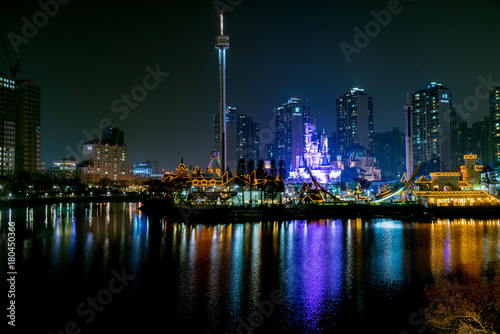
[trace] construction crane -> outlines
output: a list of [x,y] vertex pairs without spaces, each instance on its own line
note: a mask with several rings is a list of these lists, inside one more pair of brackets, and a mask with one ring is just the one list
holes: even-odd
[[11,76],[14,78],[16,78],[17,73],[21,73],[20,66],[20,57],[17,57],[17,60],[15,65],[13,67],[12,59],[11,55],[7,46],[4,35],[3,35],[2,31],[0,31],[1,41],[7,61],[9,65]]

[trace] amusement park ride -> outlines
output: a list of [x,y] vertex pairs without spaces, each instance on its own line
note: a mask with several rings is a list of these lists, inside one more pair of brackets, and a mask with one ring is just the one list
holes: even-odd
[[[392,185],[388,189],[388,185],[384,185],[378,194],[370,198],[367,196],[363,196],[359,183],[355,192],[356,194],[353,200],[357,201],[371,203],[375,204],[387,201],[399,195],[399,201],[403,202],[407,200],[412,190],[413,183],[420,167],[421,163],[419,163],[410,178],[407,181],[404,174],[400,181]],[[305,193],[305,196],[301,198],[301,201],[321,203],[328,202],[332,202],[336,203],[345,201],[346,199],[342,199],[327,191],[324,187],[319,184],[306,163],[304,164],[313,182],[313,187],[304,182],[300,190],[301,193]]]

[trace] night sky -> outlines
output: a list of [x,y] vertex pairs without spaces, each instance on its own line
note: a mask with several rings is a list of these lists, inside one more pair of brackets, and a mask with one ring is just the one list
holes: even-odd
[[[29,78],[42,85],[42,159],[47,165],[68,155],[68,146],[76,151],[78,143],[86,139],[84,132],[96,132],[105,118],[125,132],[130,164],[146,160],[157,160],[165,170],[175,169],[182,156],[187,165],[206,167],[213,144],[212,115],[218,111],[218,53],[214,47],[214,38],[219,32],[219,17],[211,1],[178,0],[174,1],[71,1],[59,7],[58,13],[44,21],[38,1],[2,0],[0,4],[0,29],[9,46],[8,32],[23,36],[23,16],[31,23],[34,15],[42,21],[35,36],[18,45],[18,55],[10,48],[11,56],[21,56],[21,78]],[[406,93],[425,88],[430,81],[440,82],[452,91],[454,105],[461,105],[468,96],[475,96],[480,76],[500,84],[500,27],[498,23],[500,1],[438,1],[402,0],[387,26],[371,32],[369,44],[352,54],[349,64],[339,46],[343,41],[355,47],[355,26],[364,31],[367,23],[375,20],[370,12],[386,9],[393,1],[268,1],[232,0],[237,6],[225,12],[225,34],[230,36],[230,48],[227,54],[227,103],[261,124],[261,129],[271,128],[274,107],[294,95],[308,101],[319,128],[331,133],[335,128],[335,99],[353,87],[363,88],[374,100],[374,131],[388,131],[394,126],[403,127],[402,107],[406,100]],[[163,74],[158,85],[151,79],[147,83],[151,89],[126,115],[119,97],[142,85],[148,72],[147,67],[154,71],[158,68]],[[479,120],[488,113],[488,100],[482,99],[477,110],[470,112],[468,123]],[[7,74],[9,67],[3,49],[0,53],[0,68]],[[111,107],[116,98],[115,111]]]

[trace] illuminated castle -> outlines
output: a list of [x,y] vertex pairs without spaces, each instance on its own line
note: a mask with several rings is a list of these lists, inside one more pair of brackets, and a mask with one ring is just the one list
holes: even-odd
[[297,155],[295,158],[295,162],[296,169],[291,166],[289,174],[289,182],[310,182],[310,175],[306,168],[306,164],[315,178],[320,184],[339,183],[340,181],[341,170],[337,169],[330,164],[328,153],[328,139],[324,129],[319,141],[316,129],[316,125],[311,123],[307,119],[304,125],[305,130],[304,151],[302,155]]

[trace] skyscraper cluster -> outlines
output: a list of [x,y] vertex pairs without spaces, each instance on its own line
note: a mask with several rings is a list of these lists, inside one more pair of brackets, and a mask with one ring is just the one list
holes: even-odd
[[[247,161],[252,161],[256,166],[259,159],[259,124],[253,121],[252,117],[246,115],[238,112],[236,108],[228,106],[226,110],[226,147],[227,151],[226,155],[227,159],[227,165],[233,174],[236,170],[237,165],[241,158]],[[220,116],[217,114],[213,116],[214,137],[214,147],[215,151],[219,151],[220,137],[220,127],[219,123]]]
[[483,165],[488,166],[491,162],[495,168],[500,166],[500,87],[490,89],[490,115],[485,117],[469,126],[453,106],[452,94],[449,89],[436,82],[431,82],[426,89],[420,90],[412,93],[404,107],[405,114],[406,158],[407,174],[412,172],[416,165],[420,162],[437,171],[458,171],[464,155],[475,154]]
[[[404,172],[410,176],[420,161],[422,171],[458,171],[464,155],[477,154],[479,164],[486,166],[491,164],[495,167],[500,167],[500,87],[490,89],[490,115],[470,125],[457,112],[453,105],[452,93],[448,88],[437,82],[430,82],[426,88],[409,93],[404,107],[405,129],[401,133],[397,127],[387,132],[375,133],[373,129],[374,122],[373,99],[363,89],[355,88],[336,98],[336,130],[328,140],[328,161],[340,160],[353,152],[351,148],[359,147],[355,151],[363,152],[373,160],[372,168],[380,168],[383,179],[392,180],[401,178]],[[305,147],[305,124],[309,124],[310,107],[297,97],[292,97],[274,108],[276,130],[274,143],[268,146],[273,150],[264,159],[271,157],[276,160],[283,160],[287,170],[293,170],[300,166]],[[257,148],[259,144],[255,129],[250,117],[236,113],[236,109],[228,107],[226,114],[228,156],[232,154],[238,159],[242,158],[255,160],[259,159]],[[216,116],[214,116],[214,133],[215,145],[220,142],[217,137],[219,133]],[[249,147],[242,151],[241,147]]]

